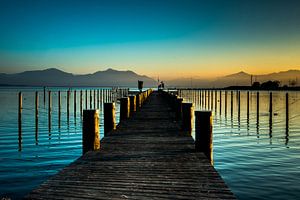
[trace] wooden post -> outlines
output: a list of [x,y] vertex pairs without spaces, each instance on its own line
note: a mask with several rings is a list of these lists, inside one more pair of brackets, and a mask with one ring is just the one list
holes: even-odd
[[136,94],[136,108],[137,110],[141,108],[141,95],[140,94]]
[[207,98],[207,93],[205,89],[204,92],[204,107],[206,110],[207,103],[207,99],[206,96]]
[[49,89],[48,94],[48,129],[50,133],[51,131],[51,115],[52,107],[51,109],[52,105],[51,99],[52,101],[51,96],[51,92]]
[[104,136],[107,136],[107,132],[108,133],[111,131],[116,129],[116,125],[115,108],[115,103],[104,103]]
[[289,125],[289,97],[287,92],[286,94],[286,130],[288,133]]
[[68,90],[67,93],[67,123],[69,123],[69,116],[70,102],[70,90]]
[[238,91],[238,122],[240,122],[240,104],[241,106],[240,99],[240,91]]
[[96,90],[94,90],[94,99],[93,97],[94,101],[94,109],[96,109]]
[[231,91],[231,109],[230,107],[231,111],[231,120],[233,117],[233,91]]
[[135,111],[136,113],[136,96],[129,96],[130,104],[130,113],[132,116]]
[[217,90],[215,90],[215,113],[217,113],[217,103],[218,105],[217,100]]
[[86,88],[85,95],[85,104],[86,104],[85,108],[88,109],[88,90]]
[[222,91],[220,89],[220,101],[219,99],[220,103],[220,109],[219,107],[220,111],[220,116],[222,114],[221,110],[222,112]]
[[46,87],[43,87],[43,94],[44,102],[44,106],[45,108],[46,98]]
[[207,108],[210,109],[210,90],[208,90],[207,93],[208,94],[207,99],[208,101]]
[[83,93],[82,95],[82,90],[80,90],[80,114],[82,117],[82,109],[83,111],[82,104],[82,97]]
[[74,90],[74,120],[76,123],[76,90]]
[[38,112],[39,100],[39,96],[37,90],[35,93],[35,139],[37,144],[38,138]]
[[196,151],[200,152],[204,152],[204,153],[210,161],[212,165],[213,163],[213,142],[212,123],[212,112],[210,111],[195,111],[195,147]]
[[99,150],[100,148],[100,142],[99,123],[99,111],[97,110],[84,110],[83,113],[83,130],[82,137],[83,141],[82,142],[83,150],[83,154],[91,150],[93,151],[95,150]]
[[256,102],[257,106],[257,126],[259,123],[259,92],[257,92],[257,104]]
[[175,117],[177,121],[181,120],[182,118],[182,108],[183,98],[177,98],[176,103],[176,113],[175,111],[176,116]]
[[193,116],[193,103],[182,103],[182,114],[183,112],[182,121],[182,130],[185,131],[187,131],[190,135],[192,132],[192,126],[193,122],[192,124]]
[[249,121],[249,91],[247,91],[247,121]]
[[60,130],[61,122],[61,93],[62,92],[58,91],[58,127]]
[[227,117],[227,89],[225,92],[225,98],[224,96],[225,100],[225,117]]
[[22,149],[22,94],[23,93],[19,92],[18,97],[18,141],[19,143],[18,146],[19,144],[18,148],[19,146],[18,150],[21,151]]
[[212,90],[210,91],[211,95],[211,105],[210,109],[213,110],[213,91]]
[[128,118],[129,118],[130,114],[130,104],[129,97],[122,97],[120,100],[120,121],[124,120]]
[[99,88],[97,91],[97,108],[100,109],[100,99]]
[[92,90],[90,90],[90,109],[92,109]]
[[270,94],[269,99],[269,118],[270,126],[272,123],[272,116],[273,118],[272,114],[273,115],[272,100],[272,92],[270,92],[269,96]]

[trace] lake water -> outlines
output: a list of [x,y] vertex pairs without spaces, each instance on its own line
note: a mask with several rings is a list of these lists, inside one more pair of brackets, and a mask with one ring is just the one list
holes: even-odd
[[[206,93],[206,102],[201,92],[185,90],[180,92],[186,102],[195,102],[195,110],[212,110],[214,119],[213,131],[214,135],[214,166],[234,193],[240,199],[299,199],[300,195],[300,108],[300,92],[289,92],[289,120],[287,129],[286,122],[285,92],[273,92],[272,120],[270,122],[269,105],[269,92],[260,92],[259,111],[259,119],[257,124],[257,117],[256,92],[249,92],[249,115],[247,115],[247,92],[240,91],[240,110],[238,106],[238,93],[234,90],[232,98],[232,113],[231,109],[231,92],[227,91],[227,108],[225,104],[225,92],[221,92],[221,110],[220,106],[220,92],[214,93]],[[50,88],[52,97],[51,126],[49,130],[48,111],[48,92],[44,101],[43,88],[13,88],[1,87],[0,93],[0,197],[7,196],[17,199],[21,197],[79,157],[82,153],[80,101],[80,90],[83,90],[83,108],[86,109],[85,90],[88,89],[88,109],[90,105],[90,91],[95,88],[71,88],[76,91],[76,110],[74,114],[74,92],[70,92],[69,121],[67,115],[67,88]],[[102,106],[104,101],[110,101],[126,94],[125,90],[112,95],[105,92],[108,88],[102,88],[99,93],[100,121],[100,131],[103,135],[103,117]],[[18,91],[22,91],[23,97],[22,124],[22,141],[19,146],[18,131]],[[39,112],[38,131],[36,134],[35,117],[35,91],[39,91]],[[61,90],[61,117],[60,128],[58,121],[58,90]],[[119,116],[119,105],[117,102],[116,107],[117,123]],[[92,108],[94,103],[92,97]]]
[[[286,92],[272,92],[272,119],[270,122],[270,91],[259,91],[259,119],[257,122],[257,91],[249,92],[249,117],[247,117],[247,91],[240,91],[240,112],[238,107],[239,103],[238,93],[234,90],[232,98],[232,113],[231,110],[231,91],[221,93],[221,107],[220,104],[220,91],[206,92],[206,101],[200,91],[186,91],[180,93],[186,101],[195,103],[195,110],[212,110],[213,114],[213,125],[214,165],[215,167],[235,195],[240,199],[300,199],[300,92],[288,92],[289,112],[288,128],[286,125]],[[227,97],[227,107],[224,105]]]

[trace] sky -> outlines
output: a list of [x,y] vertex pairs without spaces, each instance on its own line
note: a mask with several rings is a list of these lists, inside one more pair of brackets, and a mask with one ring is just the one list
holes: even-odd
[[166,79],[189,77],[200,77],[204,78],[217,77],[242,71],[254,74],[261,74],[282,71],[290,69],[300,69],[300,0],[294,0],[150,0],[40,0],[0,0],[0,72],[12,73],[56,67],[62,70],[76,74],[92,73],[109,68],[120,70],[132,70],[139,74]]

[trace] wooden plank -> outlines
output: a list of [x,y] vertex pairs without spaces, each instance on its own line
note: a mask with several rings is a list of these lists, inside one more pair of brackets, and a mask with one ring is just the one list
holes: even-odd
[[141,109],[130,118],[121,122],[116,130],[110,132],[107,137],[101,139],[101,149],[97,151],[90,151],[75,161],[27,195],[24,199],[235,199],[235,197],[206,157],[203,153],[195,151],[194,141],[192,137],[181,131],[178,123],[174,119],[175,115],[169,107],[167,103],[158,92],[154,92],[149,98]]

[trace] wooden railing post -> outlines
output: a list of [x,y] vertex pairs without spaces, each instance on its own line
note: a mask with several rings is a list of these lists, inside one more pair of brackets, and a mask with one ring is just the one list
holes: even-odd
[[99,111],[97,110],[84,110],[83,113],[83,129],[82,138],[83,154],[91,150],[96,150],[100,149],[100,143],[99,124]]
[[22,147],[22,107],[23,109],[22,102],[22,94],[23,93],[19,92],[18,97],[18,135],[19,147],[19,151],[21,151]]
[[130,104],[130,115],[133,115],[134,112],[136,112],[136,96],[129,96]]
[[107,136],[107,132],[108,133],[111,131],[116,129],[116,125],[115,108],[115,103],[104,103],[104,136]]
[[129,97],[122,97],[120,100],[120,121],[125,119],[129,118],[130,114],[130,104]]
[[136,94],[136,109],[139,110],[137,109],[141,108],[141,95],[140,94]]
[[212,124],[212,112],[210,111],[195,111],[195,147],[196,151],[203,152],[211,162],[212,164],[213,162],[213,143]]
[[181,120],[182,118],[182,106],[183,98],[177,98],[176,101],[176,113],[175,111],[176,116],[175,117],[177,121]]
[[182,120],[182,129],[183,131],[187,131],[190,135],[192,131],[192,126],[193,112],[194,114],[193,109],[193,103],[182,103],[182,111],[183,115]]

